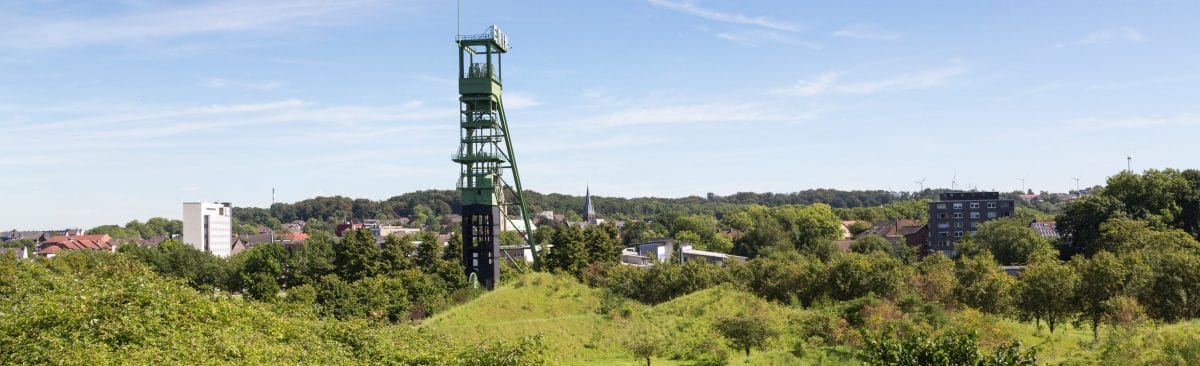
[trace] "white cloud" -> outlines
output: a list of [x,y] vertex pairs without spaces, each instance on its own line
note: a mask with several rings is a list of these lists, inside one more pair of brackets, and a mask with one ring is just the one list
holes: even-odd
[[690,1],[654,0],[648,0],[650,4],[672,10],[710,20],[721,22],[754,26],[781,31],[794,32],[799,30],[798,26],[785,22],[765,17],[746,16],[741,14],[721,12],[697,6],[694,2]]
[[896,32],[885,30],[873,25],[857,23],[848,25],[834,32],[833,35],[839,37],[859,39],[891,41],[900,38],[900,34]]
[[[25,141],[55,143],[78,141],[134,142],[206,131],[233,131],[238,128],[266,125],[287,125],[279,132],[294,136],[322,139],[342,133],[370,131],[366,136],[380,136],[387,130],[376,124],[382,122],[411,122],[435,125],[439,122],[454,120],[454,110],[428,107],[425,103],[417,101],[394,105],[379,105],[371,106],[349,105],[324,106],[295,99],[287,99],[273,102],[192,106],[142,106],[92,107],[86,104],[69,111],[56,107],[53,112],[25,111],[41,117],[32,117],[30,121],[0,123],[6,132]],[[298,129],[293,127],[303,124],[317,129]],[[402,128],[414,126],[385,126],[389,128]],[[63,114],[82,117],[59,117]]]
[[538,106],[542,104],[540,100],[533,96],[519,93],[510,92],[506,92],[503,97],[504,106],[506,109],[513,110],[524,109]]
[[203,85],[213,88],[220,88],[229,87],[241,89],[256,90],[269,90],[276,89],[285,85],[285,83],[277,81],[243,81],[221,78],[211,78],[204,80]]
[[717,33],[717,37],[723,39],[731,41],[739,44],[755,46],[764,44],[773,43],[800,46],[816,50],[822,49],[821,45],[815,43],[803,41],[777,31],[752,29],[743,31],[724,33]]
[[1075,43],[1083,45],[1100,44],[1123,42],[1132,42],[1139,43],[1148,40],[1137,30],[1127,26],[1115,29],[1107,30],[1100,30],[1092,32],[1080,39]]
[[69,15],[52,18],[41,18],[8,16],[5,22],[10,24],[0,31],[0,45],[21,48],[56,48],[101,43],[133,42],[182,37],[198,34],[253,31],[274,31],[295,27],[319,26],[336,22],[343,16],[370,8],[380,2],[373,0],[342,1],[308,0],[256,1],[252,2],[222,1],[180,8],[139,8],[127,13],[109,16],[99,16],[84,14],[74,17]]
[[1093,91],[1104,91],[1151,86],[1200,81],[1200,75],[1181,75],[1177,76],[1146,78],[1129,81],[1090,86],[1086,90]]
[[665,105],[643,105],[629,106],[617,111],[591,118],[577,121],[572,126],[580,128],[604,128],[653,125],[690,124],[783,122],[791,122],[810,119],[816,115],[814,111],[785,113],[777,111],[767,105],[742,102],[713,102],[709,103]]
[[824,94],[839,94],[866,95],[884,92],[927,89],[945,85],[955,78],[968,72],[967,68],[956,63],[945,67],[903,74],[878,80],[846,82],[840,81],[845,73],[832,71],[818,74],[811,80],[801,80],[789,87],[775,90],[775,94],[809,97]]
[[1172,116],[1139,116],[1124,118],[1113,119],[1095,118],[1087,118],[1068,121],[1068,126],[1075,128],[1097,130],[1128,129],[1139,129],[1155,127],[1172,127],[1195,126],[1200,125],[1200,114],[1194,113],[1185,113]]

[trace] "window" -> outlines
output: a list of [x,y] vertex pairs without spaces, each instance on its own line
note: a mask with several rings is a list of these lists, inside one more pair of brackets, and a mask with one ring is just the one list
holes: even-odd
[[961,213],[954,213],[954,218],[962,218],[963,216],[963,214]]
[[940,203],[936,205],[937,210],[938,209],[946,209],[946,205],[944,203]]
[[949,237],[950,232],[939,232],[939,236],[942,237]]
[[947,214],[945,213],[939,213],[937,217],[940,218],[947,218]]
[[940,222],[942,223],[937,223],[937,227],[940,228],[949,228],[950,224],[946,222]]
[[980,212],[971,212],[970,214],[970,218],[980,218]]
[[963,224],[961,223],[963,222],[955,222],[954,225],[955,228],[961,228]]
[[953,206],[954,209],[962,209],[962,203],[954,203]]
[[998,216],[996,212],[992,211],[991,211],[987,213],[988,218],[995,218]]
[[963,232],[961,231],[956,231],[955,233],[955,237],[961,237],[963,236]]
[[971,225],[969,225],[973,228],[977,228],[979,224],[978,222],[971,222]]
[[971,204],[970,202],[970,208],[975,209],[976,209],[980,207],[980,204],[976,202],[972,202]]
[[997,206],[995,202],[990,202],[987,204],[987,208],[996,208]]

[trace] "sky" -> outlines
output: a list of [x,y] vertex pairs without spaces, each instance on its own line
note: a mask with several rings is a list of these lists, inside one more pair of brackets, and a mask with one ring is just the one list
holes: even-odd
[[87,1],[20,0],[0,2],[0,176],[0,229],[84,228],[156,217],[180,218],[184,201],[229,201],[238,206],[269,206],[273,188],[280,203],[333,195],[381,199],[422,189],[453,189],[460,170],[449,158],[458,146],[455,33],[476,34],[495,23],[508,35],[512,48],[504,59],[504,100],[525,189],[581,195],[587,186],[596,195],[676,197],[749,191],[792,192],[813,188],[915,190],[920,186],[1010,191],[1026,188],[1056,192],[1099,184],[1124,168],[1130,155],[1133,169],[1200,166],[1200,21],[1200,3],[1185,1],[1028,1],[958,2],[637,0],[517,1],[435,0]]

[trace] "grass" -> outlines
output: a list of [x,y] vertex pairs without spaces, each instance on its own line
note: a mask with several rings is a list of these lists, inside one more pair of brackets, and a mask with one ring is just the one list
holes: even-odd
[[[623,340],[651,324],[671,335],[666,357],[654,358],[653,365],[695,365],[696,359],[723,353],[728,365],[858,365],[863,362],[855,358],[855,350],[848,346],[805,348],[799,356],[793,354],[792,345],[798,342],[791,332],[784,331],[768,345],[766,351],[754,350],[748,358],[736,351],[729,350],[721,338],[712,332],[711,325],[718,317],[753,311],[766,312],[778,330],[789,329],[787,321],[816,311],[768,302],[751,294],[725,285],[695,292],[655,306],[644,305],[631,300],[606,304],[603,290],[589,288],[569,277],[534,272],[486,294],[469,303],[450,309],[423,322],[419,328],[435,335],[467,344],[541,334],[552,365],[644,365],[644,360],[635,359],[623,346]],[[1044,323],[1039,328],[1033,324],[971,310],[948,312],[948,325],[976,331],[983,347],[990,348],[1019,339],[1026,348],[1036,346],[1040,363],[1049,365],[1134,364],[1178,365],[1200,364],[1200,320],[1168,325],[1146,325],[1127,331],[1109,327],[1101,329],[1101,340],[1094,340],[1089,327],[1062,324],[1051,334]]]

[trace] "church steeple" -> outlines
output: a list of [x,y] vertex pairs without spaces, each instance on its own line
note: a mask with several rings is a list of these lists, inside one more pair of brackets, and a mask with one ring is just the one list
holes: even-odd
[[592,201],[590,194],[590,186],[588,186],[586,190],[585,197],[585,208],[583,218],[585,222],[595,224],[596,216]]

